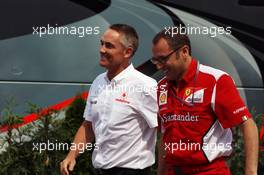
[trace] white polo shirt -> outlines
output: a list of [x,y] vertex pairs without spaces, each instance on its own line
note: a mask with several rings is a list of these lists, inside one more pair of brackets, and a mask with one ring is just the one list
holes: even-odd
[[110,81],[109,80],[106,73],[101,74],[96,78],[91,86],[84,114],[84,118],[88,121],[92,122],[93,129],[96,139],[96,143],[99,148],[93,151],[92,159],[93,165],[96,168],[108,169],[114,167],[120,167],[138,169],[142,169],[152,165],[155,161],[156,126],[158,126],[157,119],[157,110],[158,112],[156,89],[157,84],[155,80],[137,71],[132,64],[124,70]]

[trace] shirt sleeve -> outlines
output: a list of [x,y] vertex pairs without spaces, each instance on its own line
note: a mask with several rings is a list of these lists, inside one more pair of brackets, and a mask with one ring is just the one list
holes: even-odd
[[86,102],[85,110],[84,111],[83,118],[88,121],[92,122],[92,112],[91,114],[92,110],[92,100],[91,102],[94,92],[94,87],[93,89],[94,84],[95,83],[93,83],[90,88],[89,91],[88,96]]
[[158,132],[159,132],[163,134],[165,133],[165,129],[162,122],[160,117],[158,116],[157,115],[158,125]]
[[213,97],[215,94],[215,99],[214,108],[216,115],[223,128],[230,128],[238,125],[250,118],[251,118],[250,112],[248,110],[239,94],[238,90],[237,90],[233,80],[232,79],[229,75],[222,75],[218,80],[216,84],[215,88],[213,92]]
[[142,96],[142,100],[140,103],[139,112],[144,118],[148,124],[150,128],[153,128],[158,126],[157,115],[158,110],[157,97],[157,91],[156,89],[157,85],[156,80],[154,84],[153,82],[153,86],[149,86],[149,87],[147,90],[143,91]]

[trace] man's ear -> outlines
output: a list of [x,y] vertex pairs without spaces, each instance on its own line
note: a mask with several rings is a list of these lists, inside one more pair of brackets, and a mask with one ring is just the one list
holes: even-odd
[[125,58],[129,58],[132,57],[133,53],[133,51],[134,51],[132,47],[127,47],[129,48],[126,48],[124,52],[124,56]]
[[190,52],[189,54],[189,46],[185,45],[182,47],[182,52],[185,57],[188,56],[189,56]]
[[182,58],[186,61],[189,56],[190,56],[189,53],[189,46],[185,45],[182,47],[182,48],[180,53]]

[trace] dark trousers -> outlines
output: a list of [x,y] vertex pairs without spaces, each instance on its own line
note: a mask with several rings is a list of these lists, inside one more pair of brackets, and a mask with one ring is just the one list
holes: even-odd
[[174,171],[176,175],[196,175],[200,174],[209,175],[231,175],[231,173],[228,166],[227,165],[224,158],[218,158],[213,161],[207,164],[199,165],[192,165],[188,166],[174,167]]
[[113,167],[115,168],[105,169],[95,169],[96,175],[150,175],[150,167],[148,167],[144,169],[135,169],[125,168]]

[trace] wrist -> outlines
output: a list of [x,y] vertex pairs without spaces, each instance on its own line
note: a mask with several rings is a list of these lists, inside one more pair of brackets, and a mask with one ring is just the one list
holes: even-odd
[[245,171],[245,175],[257,175],[257,170],[255,169],[246,169]]
[[68,154],[66,158],[69,159],[76,159],[76,158],[78,155],[78,151],[75,151],[71,150]]

